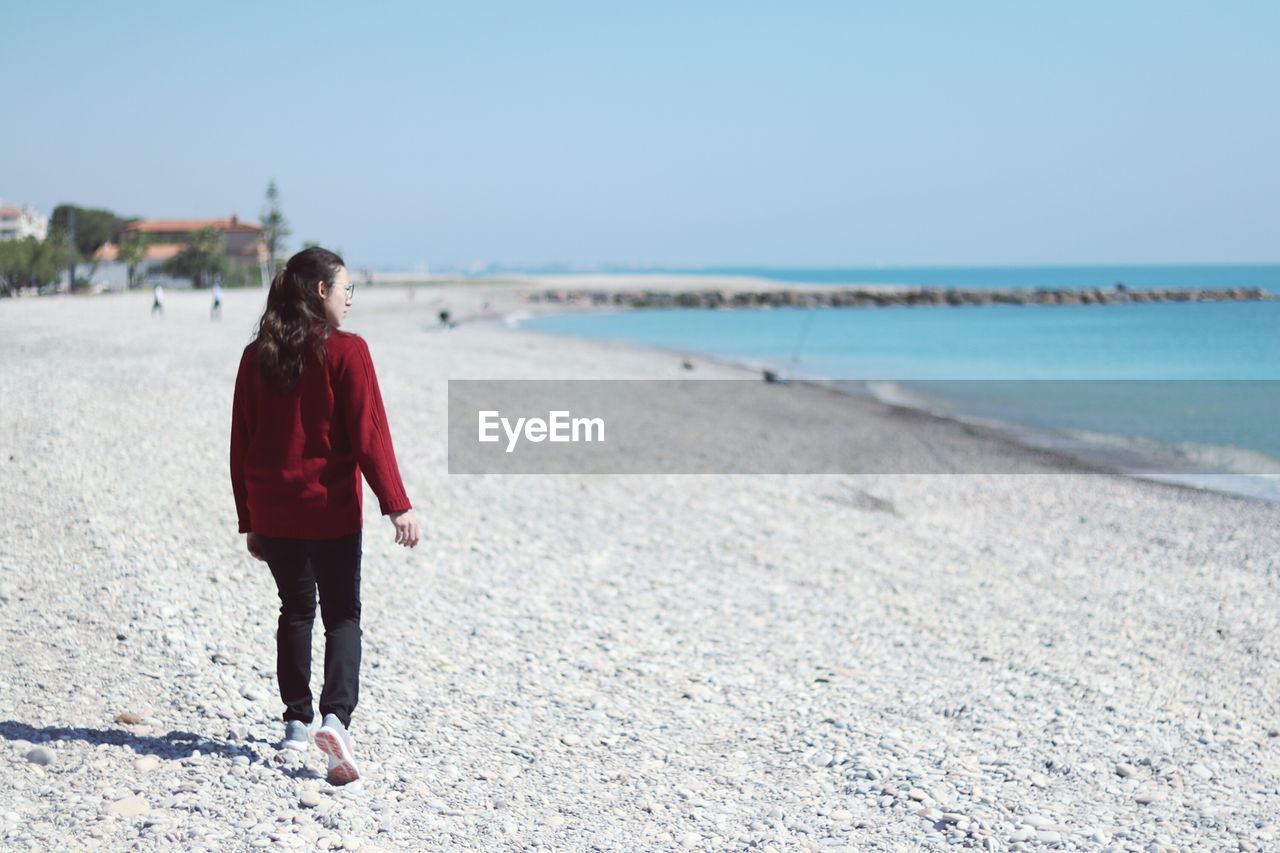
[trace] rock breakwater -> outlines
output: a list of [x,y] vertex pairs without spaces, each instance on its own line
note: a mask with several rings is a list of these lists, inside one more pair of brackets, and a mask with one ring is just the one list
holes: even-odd
[[1171,302],[1267,301],[1274,296],[1258,288],[1191,289],[1154,289],[1132,290],[1119,286],[1111,289],[1029,289],[1025,290],[925,288],[883,289],[857,288],[749,290],[704,289],[698,290],[582,290],[548,289],[528,294],[529,302],[625,306],[637,308],[834,307],[874,307],[897,306],[932,307],[1005,304],[1020,305],[1073,305]]

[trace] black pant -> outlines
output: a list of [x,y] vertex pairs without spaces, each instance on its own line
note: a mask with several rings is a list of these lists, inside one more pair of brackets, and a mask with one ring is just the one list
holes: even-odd
[[316,540],[258,536],[261,550],[275,579],[281,601],[277,638],[277,669],[281,698],[286,708],[282,719],[310,723],[313,718],[312,694],[310,689],[311,643],[317,592],[325,631],[324,681],[319,704],[320,715],[334,713],[346,727],[357,704],[361,656],[360,597],[361,531],[341,538]]

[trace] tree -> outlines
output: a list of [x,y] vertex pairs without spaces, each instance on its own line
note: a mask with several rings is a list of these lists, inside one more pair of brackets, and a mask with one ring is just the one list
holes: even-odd
[[276,271],[276,258],[278,253],[282,253],[285,247],[284,239],[291,234],[287,221],[279,207],[279,193],[275,180],[270,180],[266,192],[266,203],[261,218],[263,238],[267,248],[270,274],[274,275]]
[[8,241],[0,241],[0,296],[13,296],[21,287],[26,286],[26,271],[29,266],[31,251],[27,240],[12,240]]
[[75,266],[80,260],[89,259],[104,243],[116,241],[123,226],[138,219],[120,217],[111,211],[103,209],[84,208],[64,203],[54,208],[50,223],[50,229],[61,233],[65,242],[68,234],[75,251],[67,254],[66,263],[69,269],[69,279],[74,287],[76,279]]
[[102,209],[81,208],[71,204],[60,204],[54,209],[50,224],[51,229],[60,231],[65,234],[72,228],[72,215],[74,211],[74,223],[73,240],[75,249],[82,258],[89,258],[104,244],[115,241],[124,225],[137,219],[121,217],[108,210]]
[[55,230],[43,241],[30,236],[21,240],[0,241],[0,296],[14,295],[21,287],[43,287],[55,283],[63,267],[68,263],[72,250],[68,248],[66,235]]
[[141,232],[134,231],[126,233],[117,246],[117,259],[126,265],[127,279],[127,288],[132,289],[136,283],[137,268],[146,258],[148,247],[151,241],[147,235]]
[[210,227],[194,231],[182,250],[163,265],[162,271],[171,276],[190,279],[195,288],[211,286],[215,277],[225,274],[229,268],[229,262],[224,253],[223,238],[216,229]]

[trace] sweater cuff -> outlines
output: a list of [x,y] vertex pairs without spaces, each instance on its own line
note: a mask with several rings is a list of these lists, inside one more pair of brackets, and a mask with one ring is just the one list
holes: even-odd
[[395,513],[407,511],[413,508],[406,496],[405,498],[384,503],[380,503],[381,515],[388,515]]

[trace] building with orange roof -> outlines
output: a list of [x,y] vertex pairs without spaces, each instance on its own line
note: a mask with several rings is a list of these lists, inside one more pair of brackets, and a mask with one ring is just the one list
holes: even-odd
[[[259,267],[266,263],[268,256],[260,225],[243,221],[234,214],[226,219],[171,219],[141,220],[130,223],[122,228],[122,237],[137,233],[145,235],[150,239],[145,262],[147,266],[164,262],[180,252],[194,232],[210,227],[222,235],[225,254],[232,263],[246,267]],[[107,243],[94,254],[94,261],[112,262],[117,260],[117,250],[115,245]]]

